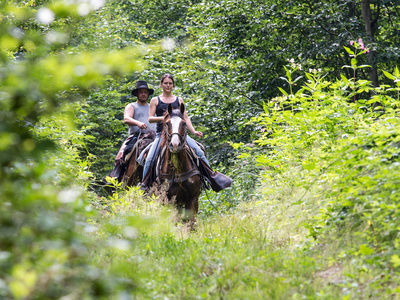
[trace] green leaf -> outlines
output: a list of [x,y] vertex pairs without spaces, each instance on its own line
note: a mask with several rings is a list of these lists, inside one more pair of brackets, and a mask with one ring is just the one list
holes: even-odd
[[349,80],[342,74],[340,74],[342,80],[347,84],[349,84]]
[[288,93],[283,89],[280,87],[277,88],[282,92],[282,94],[288,97]]
[[396,255],[392,255],[391,258],[391,260],[390,261],[395,268],[399,267],[400,265],[400,258],[399,256],[395,254]]
[[383,71],[384,75],[388,78],[392,80],[395,80],[397,78],[394,76],[388,72],[384,70]]
[[281,79],[288,83],[289,83],[288,79],[284,77],[278,77]]
[[345,46],[344,47],[344,48],[348,54],[353,55],[354,55],[354,52],[349,48]]
[[303,78],[303,76],[300,76],[296,78],[293,82],[294,83],[295,83],[299,80]]
[[400,78],[400,73],[398,67],[396,66],[394,71],[394,75],[398,78]]
[[360,254],[365,255],[370,255],[374,253],[374,250],[373,249],[368,247],[366,244],[362,244],[360,247],[360,251],[359,249]]

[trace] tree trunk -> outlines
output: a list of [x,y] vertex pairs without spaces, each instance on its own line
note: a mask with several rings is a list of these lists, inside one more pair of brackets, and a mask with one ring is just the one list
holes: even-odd
[[[374,42],[374,36],[377,26],[377,20],[379,16],[379,12],[375,20],[372,20],[370,4],[370,0],[362,0],[361,5],[362,16],[364,20],[365,28],[365,30],[370,40],[370,41]],[[374,52],[371,48],[369,54],[368,58],[368,62],[371,67],[371,69],[369,72],[370,81],[372,82],[374,86],[379,86],[379,82],[378,79],[376,61]]]

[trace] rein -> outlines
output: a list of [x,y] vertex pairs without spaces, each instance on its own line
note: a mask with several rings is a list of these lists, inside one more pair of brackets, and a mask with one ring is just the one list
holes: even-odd
[[177,173],[171,174],[160,174],[161,178],[166,179],[167,179],[171,182],[169,183],[181,183],[196,175],[200,175],[200,171],[195,168],[183,173],[181,173],[175,174]]

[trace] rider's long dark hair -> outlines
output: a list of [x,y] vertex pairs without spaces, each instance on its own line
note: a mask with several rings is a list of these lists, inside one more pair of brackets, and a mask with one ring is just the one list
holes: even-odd
[[160,81],[162,84],[165,79],[166,78],[170,78],[172,80],[174,87],[175,85],[174,79],[172,75],[168,73],[166,73],[163,75],[162,76]]

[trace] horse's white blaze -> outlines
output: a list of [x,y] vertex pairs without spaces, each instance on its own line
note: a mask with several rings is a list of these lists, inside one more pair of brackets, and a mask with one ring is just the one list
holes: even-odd
[[171,118],[172,131],[171,144],[174,149],[176,149],[180,144],[179,134],[173,134],[175,133],[179,133],[179,129],[180,123],[182,120],[180,117],[176,116],[175,116]]

